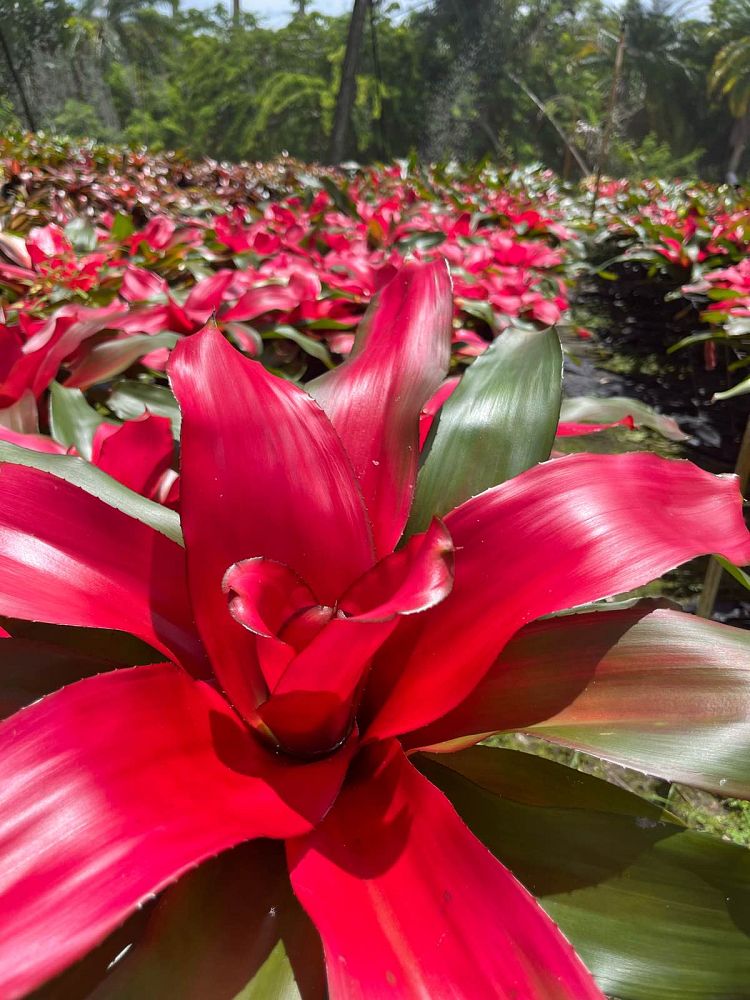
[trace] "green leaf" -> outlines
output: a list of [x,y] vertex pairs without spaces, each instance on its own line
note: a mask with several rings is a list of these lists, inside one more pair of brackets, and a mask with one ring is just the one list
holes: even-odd
[[75,217],[65,227],[65,233],[73,247],[78,253],[91,253],[97,248],[97,238],[94,225],[91,220],[85,217]]
[[631,415],[637,427],[645,427],[656,431],[668,439],[674,441],[685,441],[689,436],[682,432],[674,419],[661,414],[637,400],[625,397],[611,397],[605,398],[581,396],[563,399],[560,416],[561,421],[577,423],[606,423],[615,422]]
[[546,619],[530,625],[513,638],[480,688],[454,711],[411,738],[416,746],[432,746],[447,742],[461,746],[463,737],[520,731],[664,778],[703,788],[720,795],[750,798],[750,632],[665,608],[656,608],[645,602],[626,610],[597,612]]
[[40,622],[32,622],[0,616],[0,624],[13,638],[63,651],[87,660],[91,659],[117,666],[127,666],[152,664],[164,655],[129,633],[88,627],[62,626]]
[[132,1000],[137,997],[194,1000],[321,1000],[326,996],[322,949],[318,934],[292,893],[286,869],[283,846],[274,841],[255,841],[226,852],[185,876],[164,894],[152,913],[143,934],[88,1000]]
[[17,402],[8,407],[0,408],[0,426],[21,433],[39,433],[39,418],[37,402],[32,390],[26,389]]
[[105,975],[109,966],[127,949],[143,930],[152,907],[152,901],[147,901],[136,912],[102,942],[86,953],[84,957],[55,977],[28,995],[28,1000],[73,1000],[73,998],[86,998],[90,1000],[91,991],[96,988]]
[[103,502],[148,525],[179,544],[183,544],[179,518],[175,512],[132,491],[85,460],[74,456],[43,454],[0,441],[0,463],[4,462],[38,469],[56,476],[99,498]]
[[703,322],[712,326],[724,326],[730,318],[729,312],[716,310],[714,311],[701,313],[701,319]]
[[[669,610],[658,610],[631,625],[601,658],[594,674],[578,696],[557,715],[529,726],[527,730],[542,738],[600,756],[652,774],[704,788],[716,794],[750,799],[750,632]],[[547,646],[546,666],[558,657],[562,674],[569,668],[586,671],[604,634],[599,622],[588,616],[566,619],[576,623],[567,643],[564,634],[557,635],[557,653]],[[608,620],[610,632],[627,621],[628,611]]]
[[432,516],[443,515],[470,497],[507,480],[549,457],[558,421],[561,396],[562,350],[554,329],[542,331],[509,328],[467,370],[457,388],[444,404],[434,423],[425,450],[426,458],[420,471],[408,532],[413,533],[426,529]]
[[731,576],[746,589],[750,590],[750,575],[724,557],[719,556],[715,556],[717,561],[727,573]]
[[114,668],[115,664],[85,655],[79,651],[25,638],[3,638],[3,668],[0,677],[0,718],[5,718],[42,697],[74,682]]
[[612,784],[543,759],[514,751],[479,747],[453,755],[414,759],[430,780],[440,787],[478,838],[528,887],[574,945],[605,993],[623,1000],[732,1000],[747,996],[750,971],[750,851],[684,828],[656,807]]
[[[244,989],[239,992],[234,1000],[265,1000],[270,997],[297,1000],[302,997],[296,981],[294,971],[289,956],[282,940],[278,940],[270,953],[258,970]],[[325,995],[322,991],[319,995],[323,997]]]
[[461,311],[486,323],[494,332],[497,328],[497,316],[494,311],[492,306],[487,300],[462,299],[459,304]]
[[290,326],[280,326],[269,332],[262,334],[263,340],[272,339],[285,339],[296,343],[305,353],[318,359],[329,369],[333,369],[335,365],[325,344],[305,334]]
[[123,372],[139,359],[150,352],[163,348],[172,349],[180,338],[176,333],[163,332],[158,334],[138,334],[119,339],[105,340],[90,347],[85,356],[77,366],[68,382],[84,388],[97,383],[106,381]]
[[[727,336],[741,338],[747,337],[750,333],[750,318],[743,316],[739,316],[729,315],[726,325]],[[745,293],[741,293],[744,298]]]
[[142,415],[146,410],[156,415],[166,417],[171,420],[173,437],[179,441],[181,416],[177,402],[170,389],[149,383],[132,380],[122,380],[115,385],[107,400],[108,407],[119,417],[124,420],[131,419]]
[[135,225],[131,216],[130,216],[119,211],[115,216],[111,229],[111,234],[113,240],[120,241],[126,239],[135,232]]
[[75,447],[79,455],[87,460],[91,460],[93,438],[97,429],[106,420],[96,410],[89,405],[81,390],[65,388],[58,383],[53,381],[50,386],[49,416],[51,436],[60,444],[68,448]]
[[711,331],[690,335],[682,339],[668,348],[666,353],[672,354],[688,346],[698,343],[721,339],[726,339],[726,335]]
[[398,241],[398,247],[400,252],[404,255],[412,253],[416,250],[423,252],[431,250],[445,242],[446,238],[445,233],[437,231],[418,231],[402,238]]
[[346,322],[325,318],[320,320],[307,321],[304,323],[305,329],[315,331],[319,330],[326,331],[347,331],[355,334],[356,327],[350,322]]
[[708,299],[714,301],[723,301],[735,298],[743,298],[747,293],[739,289],[711,287],[704,292]]
[[338,210],[344,214],[348,215],[355,219],[359,219],[359,214],[353,201],[346,191],[329,175],[320,175],[319,180]]
[[725,400],[749,393],[750,393],[750,377],[748,377],[730,389],[722,392],[715,393],[712,398],[712,402]]

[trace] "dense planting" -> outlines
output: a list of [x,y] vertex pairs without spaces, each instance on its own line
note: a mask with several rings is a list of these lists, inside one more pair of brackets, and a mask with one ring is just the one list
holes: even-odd
[[[715,346],[720,342],[727,348],[722,360],[730,375],[744,370],[750,362],[747,322],[748,306],[747,252],[750,245],[750,204],[742,193],[703,184],[650,182],[634,185],[622,181],[603,184],[594,218],[586,225],[593,238],[593,257],[607,277],[617,277],[623,267],[634,267],[642,285],[642,293],[657,302],[661,299],[682,300],[696,308],[696,326],[703,326],[670,346],[672,352],[697,343],[705,343],[704,360],[706,368],[715,368],[719,362]],[[715,396],[716,401],[750,392],[750,382],[740,376],[729,380],[737,384]]]
[[[694,557],[718,554],[729,568],[750,563],[750,541],[737,480],[649,453],[589,454],[585,443],[647,423],[674,440],[684,437],[674,422],[631,400],[562,399],[563,354],[555,326],[583,344],[569,308],[576,276],[586,272],[611,281],[621,267],[658,268],[668,291],[718,302],[727,339],[744,314],[735,290],[745,287],[743,206],[711,188],[603,185],[592,216],[592,190],[562,187],[552,174],[391,166],[352,173],[311,171],[286,159],[266,168],[229,168],[92,149],[67,152],[54,164],[35,143],[8,152],[0,240],[0,645],[2,652],[0,751],[0,996],[259,998],[490,996],[528,1000],[693,1000],[742,995],[749,977],[746,849],[689,829],[662,805],[548,759],[496,745],[510,733],[736,799],[750,799],[750,634],[638,596],[639,589]],[[583,442],[577,455],[559,454],[570,437]]]

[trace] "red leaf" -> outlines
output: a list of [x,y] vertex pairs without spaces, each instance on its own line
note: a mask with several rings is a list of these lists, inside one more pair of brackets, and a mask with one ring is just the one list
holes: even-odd
[[229,597],[229,608],[234,618],[248,630],[260,636],[269,638],[278,634],[285,622],[301,609],[310,608],[317,604],[315,597],[305,583],[283,563],[259,557],[235,563],[226,573],[221,588]]
[[0,995],[20,997],[86,953],[143,901],[199,862],[235,844],[256,837],[287,837],[308,831],[328,809],[339,788],[349,760],[345,752],[316,764],[299,765],[262,750],[225,701],[207,684],[192,680],[177,667],[166,664],[121,670],[79,682],[15,715],[0,727],[0,903],[5,920],[0,947]]
[[221,270],[197,283],[191,290],[184,304],[184,312],[197,324],[205,324],[222,303],[225,293],[237,276],[237,272],[230,270]]
[[298,291],[290,285],[269,284],[253,288],[240,297],[237,303],[221,316],[223,321],[250,321],[266,313],[278,311],[285,312],[291,312],[300,302],[300,296]]
[[65,454],[66,448],[45,435],[30,433],[22,433],[0,426],[0,440],[35,451],[52,454]]
[[45,472],[19,465],[1,464],[0,469],[0,614],[25,619],[129,632],[186,664],[203,664],[205,655],[195,632],[185,581],[185,553],[178,545],[156,531],[63,480]]
[[120,289],[120,296],[130,302],[150,300],[158,295],[168,295],[168,286],[165,280],[153,272],[129,264],[125,269]]
[[533,898],[469,832],[442,794],[412,768],[395,742],[378,747],[359,758],[348,783],[329,814],[313,833],[289,842],[288,855],[293,888],[323,938],[331,1000],[370,1000],[382,997],[518,997],[527,1000],[604,1000],[602,995],[564,937]]
[[407,263],[379,293],[359,327],[353,351],[345,363],[307,386],[326,411],[351,457],[373,525],[376,547],[379,555],[391,553],[402,533],[412,500],[418,460],[420,411],[446,374],[450,357],[452,306],[450,278],[445,261],[428,264]]
[[[297,593],[302,614],[291,618],[278,635],[275,665],[284,671],[272,689],[270,700],[259,708],[259,714],[278,740],[288,749],[301,753],[319,753],[339,743],[353,725],[357,693],[372,656],[396,626],[396,616],[421,611],[443,599],[452,585],[453,552],[450,538],[442,524],[436,520],[427,533],[413,538],[404,549],[383,559],[345,594],[335,608],[312,607],[290,580],[285,594]],[[294,652],[286,643],[291,643],[298,651],[293,658],[288,655]],[[279,645],[286,647],[286,663]],[[266,652],[265,645],[259,644],[260,655]]]
[[94,436],[92,446],[92,463],[134,491],[151,498],[156,496],[163,476],[171,464],[174,454],[174,448],[170,419],[144,412],[140,417],[127,421],[121,427],[101,423]]
[[16,401],[29,389],[38,398],[56,376],[63,361],[76,351],[83,341],[105,328],[118,313],[116,306],[97,309],[69,306],[63,306],[27,339],[11,364],[2,357],[2,367],[8,369],[0,387],[0,405],[6,406]]
[[451,590],[453,583],[454,551],[450,534],[440,520],[434,519],[427,532],[412,537],[402,549],[384,558],[353,585],[340,601],[340,606],[354,620],[362,622],[386,621],[396,615],[409,615],[424,611],[442,601]]
[[37,227],[31,230],[26,240],[26,247],[30,258],[33,264],[37,264],[49,258],[64,255],[72,251],[71,245],[61,228],[53,223],[42,227]]
[[443,405],[457,387],[460,381],[460,376],[455,376],[445,380],[425,404],[420,414],[419,425],[419,447],[421,452],[426,441],[435,418]]
[[181,342],[173,353],[169,372],[182,411],[181,508],[187,551],[191,595],[199,627],[218,676],[239,711],[250,714],[267,693],[255,653],[255,637],[232,619],[222,590],[224,575],[232,564],[259,556],[286,564],[307,584],[319,604],[330,606],[373,563],[366,515],[346,456],[326,416],[305,392],[269,374],[260,364],[247,360],[227,343],[216,329],[210,328]]
[[715,477],[686,462],[668,461],[646,453],[620,455],[579,454],[541,465],[468,501],[445,518],[457,552],[454,589],[441,605],[403,624],[381,653],[371,676],[370,703],[377,715],[371,733],[380,737],[406,732],[439,718],[469,695],[512,635],[522,626],[541,616],[641,586],[683,562],[706,553],[718,553],[741,565],[750,561],[750,535],[745,527],[736,477]]
[[595,433],[621,426],[631,430],[635,428],[635,422],[631,416],[627,416],[619,420],[603,424],[585,423],[559,422],[555,437],[566,437],[584,435]]

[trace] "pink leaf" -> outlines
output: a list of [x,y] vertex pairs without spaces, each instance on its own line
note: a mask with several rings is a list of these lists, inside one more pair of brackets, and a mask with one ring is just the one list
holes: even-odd
[[442,794],[413,768],[394,741],[359,757],[335,806],[316,830],[287,844],[293,890],[313,920],[323,940],[331,1000],[369,1000],[376,997],[517,997],[526,1000],[603,1000],[603,996],[563,935],[521,884],[471,834]]
[[0,614],[23,619],[128,632],[187,664],[203,664],[204,654],[194,629],[185,580],[185,553],[178,545],[156,531],[54,475],[18,465],[2,464],[0,468]]
[[360,325],[352,354],[344,364],[311,383],[309,388],[329,416],[351,458],[372,520],[378,555],[391,553],[402,533],[411,504],[417,468],[420,411],[446,374],[450,356],[452,304],[450,278],[444,261],[430,264],[406,263],[397,275],[383,288]]
[[381,737],[407,731],[437,719],[465,698],[479,682],[511,636],[524,625],[541,616],[641,586],[683,562],[706,553],[720,554],[739,564],[750,562],[750,536],[744,523],[736,477],[716,477],[686,462],[668,461],[647,453],[620,455],[581,454],[545,463],[464,503],[445,519],[457,552],[453,592],[433,610],[404,622],[380,656],[371,676],[370,704],[377,715],[371,732]]
[[332,606],[345,589],[373,563],[367,518],[346,455],[326,416],[307,394],[234,351],[215,328],[209,328],[177,345],[170,363],[170,377],[182,411],[181,509],[187,549],[190,587],[198,624],[219,678],[240,711],[250,714],[267,693],[255,655],[255,636],[234,622],[221,587],[226,572],[234,563],[260,556],[286,564],[304,581],[320,604]]
[[203,682],[193,681],[176,666],[162,664],[117,671],[81,681],[15,715],[0,727],[0,899],[5,923],[0,945],[0,995],[19,998],[87,952],[149,896],[204,859],[253,837],[287,837],[308,831],[328,809],[342,781],[348,761],[346,751],[318,764],[300,765],[274,756],[259,745],[219,694]]
[[155,498],[165,472],[170,468],[174,455],[174,445],[169,418],[144,413],[140,417],[130,420],[119,426],[101,424],[95,433],[92,444],[92,463],[129,488],[149,498]]

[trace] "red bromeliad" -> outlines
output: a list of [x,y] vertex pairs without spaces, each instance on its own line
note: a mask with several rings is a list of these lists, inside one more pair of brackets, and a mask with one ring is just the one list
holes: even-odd
[[309,364],[333,365],[329,352],[345,357],[351,349],[356,326],[374,294],[390,279],[407,254],[425,260],[448,259],[455,282],[454,310],[461,323],[453,338],[456,357],[475,357],[516,318],[542,326],[558,322],[568,303],[562,275],[566,244],[574,235],[560,224],[557,209],[533,210],[523,187],[514,194],[477,182],[433,186],[428,197],[421,182],[388,167],[333,186],[334,195],[321,189],[310,202],[298,192],[264,207],[235,206],[230,213],[187,220],[158,211],[159,198],[148,201],[154,217],[135,232],[133,220],[108,210],[103,184],[88,196],[101,210],[77,217],[54,196],[49,225],[35,227],[25,238],[0,231],[0,423],[18,430],[34,430],[29,416],[53,379],[82,390],[107,382],[136,363],[152,372],[165,370],[168,352],[177,339],[197,332],[213,320],[243,352],[295,377]]
[[[92,435],[90,447],[84,456],[94,465],[130,489],[150,499],[175,507],[179,498],[179,482],[176,473],[171,469],[174,453],[174,447],[169,419],[145,412],[141,417],[127,421],[120,425],[101,422]],[[78,453],[75,447],[67,448],[51,437],[39,434],[21,433],[0,426],[0,441],[42,453],[61,455]]]
[[[750,561],[750,538],[743,523],[736,481],[646,454],[575,456],[545,463],[467,500],[421,533],[403,540],[418,471],[420,412],[446,376],[450,356],[452,303],[445,265],[407,265],[381,293],[346,363],[311,386],[315,398],[243,357],[213,328],[182,341],[172,354],[169,374],[182,411],[181,516],[184,545],[63,480],[29,467],[5,464],[0,473],[0,613],[12,618],[129,632],[163,653],[165,661],[89,676],[13,715],[0,730],[0,900],[4,924],[0,942],[0,997],[22,996],[85,955],[146,899],[204,861],[257,837],[284,841],[290,883],[322,939],[330,997],[500,997],[519,1000],[584,1000],[603,996],[565,938],[525,888],[479,841],[405,753],[488,730],[508,640],[533,620],[639,586],[697,554],[717,552],[741,564]],[[230,935],[239,954],[259,927],[242,922],[246,896],[284,890],[276,852],[265,843],[228,854],[210,893],[237,916]],[[184,878],[162,900],[162,921],[190,895]],[[150,995],[133,983],[121,996]]]

